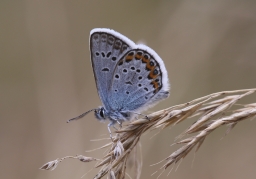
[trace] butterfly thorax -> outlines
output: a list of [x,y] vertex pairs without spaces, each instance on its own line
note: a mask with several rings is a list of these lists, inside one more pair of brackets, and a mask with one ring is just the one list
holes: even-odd
[[125,121],[130,120],[132,117],[131,113],[126,111],[118,110],[108,110],[105,108],[101,106],[99,108],[95,110],[95,115],[97,119],[101,121],[101,120],[105,120],[108,119],[113,122],[116,121],[122,122]]

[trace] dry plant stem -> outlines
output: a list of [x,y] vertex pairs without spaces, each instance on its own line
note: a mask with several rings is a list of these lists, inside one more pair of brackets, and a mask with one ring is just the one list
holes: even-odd
[[[178,137],[180,138],[188,134],[195,134],[195,136],[189,137],[174,144],[182,144],[184,145],[160,162],[167,162],[160,168],[164,170],[172,164],[176,163],[182,159],[197,145],[196,151],[200,148],[206,137],[213,131],[221,126],[226,125],[228,128],[226,133],[232,130],[237,123],[243,120],[255,117],[256,115],[256,103],[241,105],[236,105],[241,108],[235,109],[232,107],[242,98],[255,92],[256,88],[253,89],[248,89],[232,91],[227,91],[215,93],[199,98],[183,104],[173,106],[163,110],[158,111],[148,115],[149,120],[147,119],[139,119],[131,122],[115,133],[117,133],[112,142],[109,143],[97,149],[110,148],[108,152],[96,167],[101,167],[98,173],[93,179],[99,179],[109,173],[109,178],[124,179],[125,177],[127,160],[131,152],[138,143],[142,134],[150,130],[157,129],[162,130],[168,126],[175,125],[185,120],[187,120],[193,117],[198,117],[197,121],[193,124]],[[60,162],[68,158],[78,159],[83,162],[88,162],[98,160],[94,158],[79,155],[77,156],[69,156],[49,162],[42,166],[41,169],[46,170],[54,170]]]
[[78,155],[74,156],[67,156],[59,159],[59,158],[55,160],[48,162],[38,169],[45,170],[53,170],[57,167],[59,163],[66,159],[77,159],[81,161],[82,162],[88,162],[100,160],[95,158],[89,157],[88,157],[81,155]]
[[[256,89],[244,89],[246,90],[227,91],[215,93],[199,98],[183,104],[178,105],[159,111],[153,113],[148,116],[150,120],[146,119],[139,119],[131,122],[116,132],[117,134],[113,141],[111,149],[103,159],[101,163],[96,166],[97,167],[103,166],[95,177],[95,179],[101,178],[111,171],[114,171],[116,179],[120,179],[125,176],[126,162],[130,153],[139,141],[142,134],[149,130],[155,129],[159,129],[161,130],[171,125],[175,125],[194,116],[198,117],[197,121],[189,127],[186,131],[182,133],[182,136],[193,133],[199,133],[196,135],[175,143],[184,144],[181,148],[174,152],[163,161],[167,161],[161,169],[165,169],[173,163],[176,163],[186,156],[195,146],[199,149],[206,137],[208,135],[214,130],[223,125],[227,125],[230,131],[239,121],[256,116],[256,104],[245,105],[241,108],[236,110],[231,110],[232,106],[240,99],[255,92]],[[114,149],[119,140],[123,145],[124,151],[117,159],[114,155]],[[222,115],[226,113],[226,117]],[[110,143],[105,146],[112,144]],[[216,120],[215,118],[219,116]]]
[[175,163],[186,156],[194,146],[198,144],[197,150],[199,148],[203,142],[206,136],[216,129],[222,125],[230,124],[239,122],[239,121],[252,117],[256,115],[256,107],[253,109],[249,109],[242,112],[231,115],[232,116],[224,117],[222,118],[217,120],[210,125],[199,133],[199,134],[195,136],[179,142],[180,143],[188,143],[182,147],[178,150],[170,155],[170,156],[166,158],[167,162],[162,168],[166,168],[173,163]]

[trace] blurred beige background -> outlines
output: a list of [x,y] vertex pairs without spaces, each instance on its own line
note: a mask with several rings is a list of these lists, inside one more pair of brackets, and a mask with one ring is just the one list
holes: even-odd
[[[256,1],[227,0],[223,1],[201,1],[197,0],[171,1],[164,0],[156,1],[120,1],[116,0],[108,1],[63,1],[59,0],[21,1],[1,0],[0,5],[0,112],[1,125],[0,136],[1,141],[0,152],[0,178],[44,179],[69,178],[78,179],[92,168],[95,163],[88,164],[73,160],[67,160],[63,162],[53,171],[42,171],[37,169],[50,160],[69,155],[81,154],[96,157],[102,157],[104,150],[90,153],[84,152],[104,145],[107,141],[95,142],[90,142],[91,139],[101,138],[108,134],[106,124],[98,122],[92,114],[77,122],[66,124],[66,120],[82,113],[101,104],[97,94],[89,54],[89,33],[91,29],[98,27],[111,28],[123,34],[136,42],[143,40],[161,56],[166,65],[172,86],[170,98],[149,111],[153,111],[194,99],[210,93],[225,90],[232,90],[256,87],[255,79],[256,59]],[[256,177],[256,158],[255,121],[246,120],[235,127],[233,131],[221,141],[226,129],[222,128],[210,135],[197,153],[194,161],[194,156],[191,152],[181,164],[176,172],[172,172],[169,177],[166,176],[170,168],[160,178],[213,178],[252,179]],[[143,166],[141,178],[147,178],[162,165],[150,168],[149,165],[157,162],[169,155],[176,147],[170,147],[175,137],[188,127],[193,121],[186,121],[178,126],[168,129],[151,139],[155,132],[149,133],[142,138]],[[256,96],[252,95],[242,102],[255,102]],[[83,178],[92,178],[98,170],[93,170]]]

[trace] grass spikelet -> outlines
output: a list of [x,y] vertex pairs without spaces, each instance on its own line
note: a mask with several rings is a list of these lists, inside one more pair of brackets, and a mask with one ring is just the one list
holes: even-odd
[[[127,160],[134,149],[137,145],[142,135],[146,132],[156,129],[160,132],[169,126],[173,126],[192,118],[196,118],[197,120],[176,138],[181,140],[172,145],[181,144],[182,146],[157,164],[164,163],[161,168],[164,171],[161,171],[159,176],[171,165],[180,162],[195,148],[196,152],[206,139],[208,135],[221,126],[227,126],[226,134],[228,134],[240,121],[254,118],[256,115],[256,103],[244,104],[238,104],[239,100],[255,92],[256,88],[254,89],[248,89],[232,91],[226,91],[210,94],[206,96],[198,98],[186,103],[170,107],[153,113],[148,115],[148,119],[140,119],[132,121],[116,131],[116,135],[113,136],[113,140],[100,148],[110,147],[108,153],[102,158],[100,163],[96,165],[96,168],[101,167],[94,179],[99,179],[108,174],[109,178],[122,179],[126,177],[126,166]],[[57,165],[66,157],[49,162],[40,168],[46,170],[51,170],[57,167]],[[81,160],[88,161],[99,160],[91,158],[91,160],[80,156],[72,157],[67,158],[75,158]],[[194,136],[182,139],[181,138],[189,134]],[[140,175],[140,172],[138,172],[137,179]],[[141,169],[141,165],[137,168]]]

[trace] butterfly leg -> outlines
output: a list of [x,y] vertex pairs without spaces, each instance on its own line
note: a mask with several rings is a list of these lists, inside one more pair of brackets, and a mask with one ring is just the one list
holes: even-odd
[[118,121],[117,122],[119,125],[121,130],[122,126],[122,122]]
[[110,136],[110,137],[113,142],[112,133],[110,127],[113,126],[114,122],[112,120],[108,125],[108,129]]

